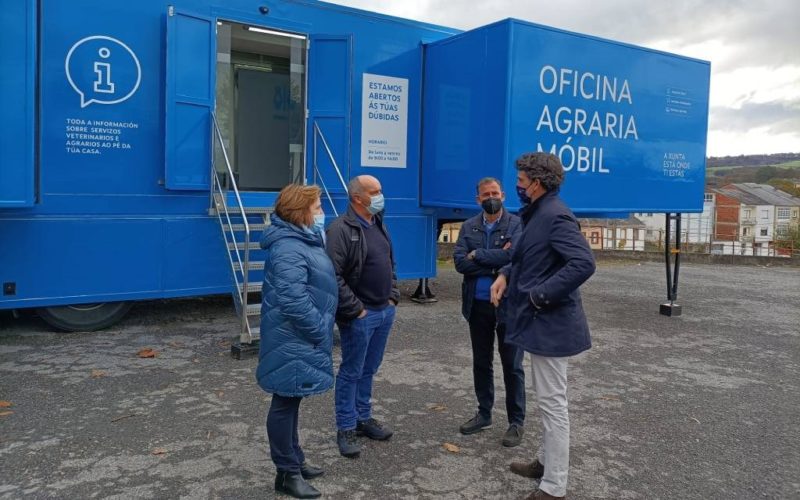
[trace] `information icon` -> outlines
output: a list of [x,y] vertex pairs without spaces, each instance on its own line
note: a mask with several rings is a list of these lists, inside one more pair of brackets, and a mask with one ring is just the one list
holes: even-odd
[[67,79],[72,88],[79,94],[81,109],[93,103],[109,105],[120,103],[130,98],[137,91],[141,81],[141,66],[135,53],[122,41],[108,36],[96,35],[81,39],[70,48],[65,60],[65,68]]

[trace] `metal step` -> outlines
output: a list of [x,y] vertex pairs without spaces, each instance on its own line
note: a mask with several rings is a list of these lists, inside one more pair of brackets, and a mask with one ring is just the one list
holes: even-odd
[[[250,214],[262,214],[267,215],[273,213],[273,207],[244,206],[245,213]],[[236,210],[238,213],[238,208]]]
[[[257,281],[253,282],[254,281],[249,281],[247,287],[247,291],[248,293],[252,293],[261,292],[262,288],[262,283]],[[237,285],[240,292],[242,288],[242,284],[240,283]]]
[[246,307],[246,312],[247,316],[253,316],[260,315],[262,304],[260,303],[256,303],[258,304],[248,304]]
[[[229,250],[231,251],[235,249],[240,250],[244,250],[245,246],[245,242],[228,242],[227,245]],[[260,243],[257,241],[251,241],[248,248],[251,250],[260,250]]]
[[[265,265],[265,261],[250,261],[249,263],[248,270],[252,271],[253,270],[263,270]],[[242,270],[239,262],[234,262],[233,267],[234,271],[241,272]]]
[[[263,232],[268,224],[264,223],[250,223],[249,226],[251,234]],[[235,232],[240,232],[245,230],[244,224],[231,224],[230,229]]]

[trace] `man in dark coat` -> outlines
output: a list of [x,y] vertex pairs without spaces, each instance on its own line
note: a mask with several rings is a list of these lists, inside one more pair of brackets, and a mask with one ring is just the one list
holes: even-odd
[[557,156],[542,152],[524,154],[517,161],[517,191],[523,206],[520,214],[523,225],[522,235],[513,253],[511,264],[503,269],[491,289],[493,303],[499,304],[501,297],[506,294],[507,331],[505,339],[530,353],[534,384],[543,424],[543,438],[535,461],[528,463],[511,463],[511,471],[526,477],[542,478],[538,488],[528,499],[565,498],[569,465],[569,424],[567,400],[567,358],[591,348],[590,334],[578,289],[595,271],[594,257],[574,215],[558,196],[563,177],[563,168]]
[[360,447],[355,436],[362,435],[375,440],[386,440],[392,436],[392,430],[371,416],[371,402],[373,379],[380,366],[399,300],[392,246],[388,232],[383,222],[384,199],[380,182],[374,176],[362,175],[352,179],[347,187],[350,201],[347,213],[336,219],[327,230],[327,252],[333,264],[338,284],[338,303],[336,319],[341,335],[342,361],[336,377],[335,406],[337,429],[337,444],[342,455],[351,458],[359,457]]
[[493,365],[495,336],[500,355],[506,392],[506,407],[509,426],[502,440],[504,446],[510,447],[520,445],[524,431],[525,405],[524,371],[522,367],[523,351],[516,346],[505,342],[505,325],[498,317],[497,311],[490,301],[490,288],[500,268],[508,264],[513,250],[512,243],[521,232],[520,219],[503,208],[505,197],[500,181],[494,178],[488,177],[478,181],[476,201],[482,209],[481,213],[465,221],[461,228],[454,252],[455,269],[464,276],[462,287],[462,314],[469,324],[473,361],[473,382],[479,409],[474,417],[460,426],[460,432],[467,436],[492,426],[492,409],[494,402],[494,384]]

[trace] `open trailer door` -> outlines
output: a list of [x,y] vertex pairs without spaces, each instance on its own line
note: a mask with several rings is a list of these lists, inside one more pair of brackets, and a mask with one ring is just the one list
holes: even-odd
[[210,185],[212,134],[212,113],[214,102],[216,74],[215,64],[216,54],[216,22],[214,18],[179,11],[170,6],[168,11],[166,37],[167,56],[166,61],[166,109],[165,148],[166,188],[174,190],[208,190]]
[[16,69],[0,72],[0,103],[5,119],[0,122],[0,208],[31,207],[34,203],[35,167],[35,135],[37,56],[37,5],[35,0],[24,0],[15,2],[4,2],[0,15],[0,67]]
[[338,178],[340,174],[346,181],[349,177],[352,61],[352,38],[347,35],[319,35],[310,36],[310,46],[308,82],[309,87],[308,98],[309,115],[308,134],[310,146],[308,163],[309,167],[308,179],[316,179],[315,166],[330,193],[345,194],[345,190]]

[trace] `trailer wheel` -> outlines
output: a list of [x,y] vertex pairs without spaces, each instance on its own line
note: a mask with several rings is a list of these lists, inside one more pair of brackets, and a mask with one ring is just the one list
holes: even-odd
[[36,311],[42,319],[52,326],[60,330],[69,332],[88,331],[95,331],[110,327],[122,319],[132,306],[132,302],[109,302],[103,303],[81,304],[57,307],[40,308]]

